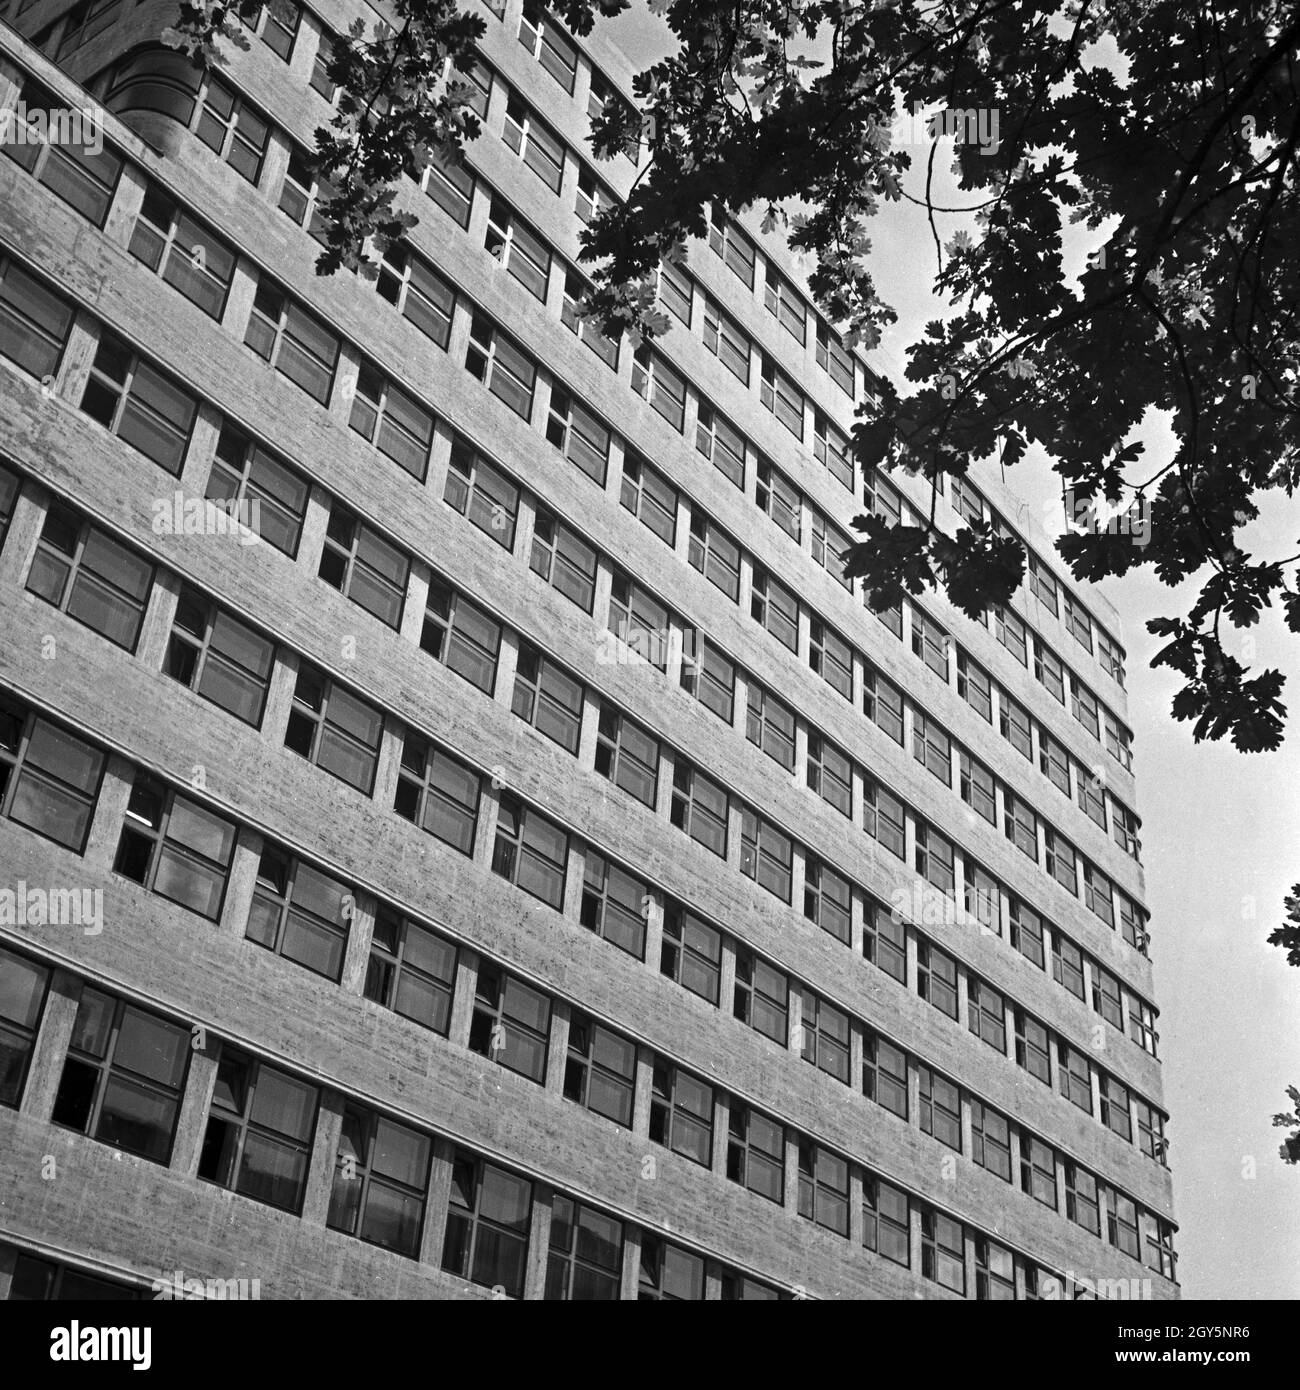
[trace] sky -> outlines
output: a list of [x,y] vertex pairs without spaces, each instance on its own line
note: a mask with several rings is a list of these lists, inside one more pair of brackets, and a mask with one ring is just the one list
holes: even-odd
[[[1294,1299],[1300,1296],[1300,1168],[1284,1165],[1277,1154],[1285,1130],[1270,1125],[1273,1113],[1291,1109],[1285,1087],[1300,1084],[1300,974],[1265,937],[1284,918],[1283,898],[1300,879],[1300,726],[1277,753],[1240,754],[1227,743],[1194,745],[1190,725],[1174,722],[1169,705],[1182,679],[1166,668],[1149,669],[1159,643],[1144,630],[1148,616],[1184,614],[1204,575],[1171,590],[1141,570],[1098,586],[1121,614],[1134,758],[1163,1065],[1181,1285],[1184,1298]],[[887,205],[868,230],[874,244],[869,264],[879,291],[900,316],[871,357],[873,366],[901,386],[906,346],[942,307],[928,292],[935,272],[934,250],[923,210],[900,202]],[[1235,632],[1233,652],[1244,664],[1277,668],[1288,678],[1282,701],[1300,707],[1300,645],[1274,609],[1251,632]],[[1265,558],[1292,555],[1300,548],[1300,504],[1280,499],[1237,542]],[[669,50],[672,34],[639,0],[610,27],[610,34],[639,62],[652,62]],[[1042,517],[1060,484],[1044,453],[1032,451],[1004,479]],[[1171,458],[1171,435],[1155,418],[1134,435],[1146,444],[1144,462],[1154,474]],[[955,207],[963,201],[941,152],[936,159],[935,202]],[[1088,250],[1080,228],[1066,236],[1067,263],[1081,267]],[[925,150],[917,149],[907,191],[922,194]],[[952,217],[938,221],[942,241],[970,221]]]

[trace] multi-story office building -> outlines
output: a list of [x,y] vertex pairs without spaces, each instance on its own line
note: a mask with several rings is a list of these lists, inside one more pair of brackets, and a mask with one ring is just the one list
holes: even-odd
[[[202,76],[158,42],[175,0],[10,0],[0,35],[0,109],[12,113],[0,174],[0,1297],[149,1288],[155,1279],[257,1279],[262,1297],[1038,1297],[1085,1288],[1175,1296],[1172,1209],[1118,627],[1111,607],[1067,577],[1041,531],[996,484],[954,487],[937,504],[941,525],[992,513],[1030,548],[1029,575],[1009,609],[974,623],[933,595],[877,617],[836,558],[863,503],[894,517],[930,504],[909,479],[863,478],[846,435],[875,378],[818,317],[792,260],[752,228],[721,217],[659,288],[672,331],[636,351],[577,322],[579,231],[595,207],[628,191],[636,154],[591,162],[588,115],[630,88],[631,61],[599,33],[580,45],[533,4],[488,9],[475,97],[485,127],[462,169],[433,169],[399,195],[421,220],[376,278],[314,274],[317,189],[305,158],[334,98],[321,55],[365,6],[340,0],[272,4],[227,67]],[[65,113],[104,106],[102,146]]]

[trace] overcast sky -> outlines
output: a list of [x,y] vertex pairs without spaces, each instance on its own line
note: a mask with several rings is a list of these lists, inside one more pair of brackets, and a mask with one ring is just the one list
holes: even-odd
[[[1283,749],[1273,754],[1240,755],[1227,744],[1193,744],[1189,725],[1175,723],[1168,710],[1181,679],[1166,668],[1148,669],[1159,643],[1145,632],[1146,617],[1184,614],[1200,581],[1169,590],[1147,570],[1100,586],[1122,615],[1136,775],[1161,1043],[1182,1290],[1186,1298],[1300,1298],[1300,1172],[1277,1157],[1284,1130],[1270,1126],[1273,1112],[1291,1109],[1284,1088],[1300,1084],[1300,975],[1265,938],[1282,919],[1284,897],[1300,874],[1300,712]],[[926,320],[941,312],[928,290],[935,271],[934,250],[923,210],[893,203],[872,224],[872,271],[880,292],[900,318],[871,360],[901,387],[904,350]],[[1245,664],[1276,667],[1288,677],[1283,702],[1300,711],[1300,644],[1274,610],[1252,634],[1255,651],[1241,645],[1249,634],[1233,633],[1234,652]],[[1238,542],[1265,557],[1282,557],[1300,550],[1300,506],[1281,499]],[[652,62],[668,50],[673,37],[639,0],[613,25],[613,34],[634,54]],[[1005,479],[1042,516],[1060,484],[1041,451],[1032,451]],[[1141,432],[1149,476],[1170,460],[1170,436],[1157,419]],[[935,201],[954,207],[962,202],[941,154],[936,160]],[[922,194],[925,151],[917,150],[908,190]],[[1066,245],[1080,266],[1089,247],[1071,235]],[[944,241],[965,222],[951,217],[938,223]]]

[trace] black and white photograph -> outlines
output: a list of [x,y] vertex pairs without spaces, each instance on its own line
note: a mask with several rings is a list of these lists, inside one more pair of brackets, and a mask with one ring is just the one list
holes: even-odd
[[[887,1301],[909,1346],[1032,1338],[1085,1373],[1136,1363],[1283,1365],[1285,1304],[1300,1298],[1300,324],[1300,6],[1263,0],[0,0],[0,1305],[0,1326],[17,1370],[57,1377],[66,1362],[192,1376],[213,1336],[301,1343],[300,1373],[342,1373],[324,1303],[347,1300],[358,1340],[386,1340],[409,1301],[457,1302],[477,1340],[519,1325],[483,1304],[553,1301]],[[975,1304],[1068,1302],[1060,1313]]]

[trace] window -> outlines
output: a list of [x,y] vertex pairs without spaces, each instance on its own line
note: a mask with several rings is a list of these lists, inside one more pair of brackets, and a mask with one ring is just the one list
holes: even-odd
[[53,502],[47,511],[25,588],[129,652],[134,651],[154,578],[152,566],[65,507]]
[[923,1132],[931,1135],[955,1152],[962,1152],[960,1092],[958,1086],[924,1064],[918,1067],[920,1086],[920,1125]]
[[[28,125],[20,140],[8,136],[0,141],[0,150],[96,227],[103,227],[124,162],[105,142],[98,151],[93,146],[101,142],[67,143],[45,139],[39,125]],[[62,103],[43,87],[28,79],[21,88],[17,100],[30,116],[39,112],[46,115],[44,130],[50,129],[51,121],[57,126]]]
[[228,245],[195,219],[158,185],[151,182],[146,188],[142,210],[136,222],[129,247],[131,253],[211,317],[220,321],[234,271],[235,255]]
[[904,985],[907,981],[906,958],[906,930],[900,918],[869,900],[864,906],[864,928],[863,951],[866,958]]
[[1071,676],[1071,711],[1075,719],[1095,738],[1100,738],[1098,708],[1095,694]]
[[312,89],[318,92],[329,103],[333,103],[337,90],[336,84],[329,78],[328,69],[334,55],[336,39],[328,32],[323,30],[319,35],[318,46],[314,60],[310,83]]
[[466,855],[472,854],[476,830],[481,780],[476,772],[413,731],[407,731],[403,743],[394,808],[399,815]]
[[1083,765],[1078,765],[1077,790],[1077,800],[1080,807],[1091,820],[1105,832],[1107,828],[1106,823],[1105,798],[1102,788],[1102,778],[1091,776]]
[[255,528],[262,539],[292,558],[296,557],[310,489],[306,480],[269,451],[247,439],[229,425],[223,425],[206,489],[206,498],[227,504],[236,503],[246,505],[255,520]]
[[614,570],[607,628],[626,646],[642,655],[661,671],[666,672],[670,629],[668,609],[621,571]]
[[696,449],[739,489],[744,487],[746,444],[744,436],[701,395],[698,400],[696,430]]
[[566,270],[561,316],[562,324],[573,333],[613,371],[618,371],[620,340],[609,336],[602,330],[597,320],[580,316],[580,304],[589,291],[591,286],[574,270]]
[[852,492],[854,487],[854,467],[848,438],[818,410],[814,416],[814,456],[840,482]]
[[482,959],[479,965],[469,1043],[470,1050],[541,1085],[545,1082],[551,1013],[549,997]]
[[607,471],[611,436],[609,428],[585,406],[558,384],[552,384],[546,431],[547,440],[600,486],[604,486]]
[[484,248],[537,300],[545,302],[551,265],[550,247],[527,223],[523,222],[504,199],[494,194],[491,201]]
[[1164,1133],[1164,1116],[1157,1110],[1139,1097],[1133,1097],[1137,1114],[1139,1141],[1139,1146],[1142,1152],[1162,1165],[1167,1166],[1166,1158],[1168,1143]]
[[329,1227],[413,1259],[418,1258],[430,1169],[432,1145],[431,1138],[366,1108],[349,1102],[344,1109],[327,1221]]
[[523,161],[553,193],[558,194],[561,188],[566,149],[564,144],[552,129],[531,110],[516,93],[511,92],[508,98],[502,138],[510,150],[519,156]]
[[1073,847],[1056,831],[1048,825],[1045,829],[1045,862],[1048,873],[1073,895],[1078,896],[1077,875],[1077,854]]
[[737,950],[735,989],[733,1001],[733,1016],[784,1048],[789,1044],[789,1006],[790,986],[786,976],[744,948]]
[[948,678],[948,651],[950,639],[938,626],[918,609],[912,608],[911,642],[913,653],[924,661],[927,667],[947,684]]
[[712,207],[709,231],[709,244],[714,253],[718,255],[748,289],[753,290],[756,254],[754,243],[728,218],[724,208],[715,203]]
[[946,786],[951,786],[952,743],[949,736],[934,720],[918,709],[913,709],[913,751],[915,759]]
[[1105,743],[1107,751],[1125,770],[1131,770],[1132,758],[1131,735],[1122,727],[1110,712],[1105,711]]
[[1099,1070],[1100,1096],[1100,1121],[1126,1142],[1132,1143],[1132,1126],[1129,1089],[1112,1076]]
[[792,285],[779,274],[772,262],[768,261],[766,265],[764,292],[765,307],[778,321],[783,328],[803,347],[806,340],[806,310],[802,298]]
[[322,873],[269,842],[262,849],[246,931],[246,938],[337,983],[341,972],[349,922],[353,913],[354,896],[341,882]]
[[625,450],[620,487],[621,505],[671,548],[675,546],[678,503],[678,491],[659,473],[630,449]]
[[918,942],[918,992],[921,998],[925,999],[953,1020],[958,1019],[957,968],[955,960],[926,941],[922,940]]
[[1059,1040],[1058,1045],[1059,1075],[1059,1092],[1076,1106],[1090,1114],[1092,1113],[1092,1096],[1089,1064],[1087,1058],[1076,1049]]
[[443,1270],[485,1287],[502,1289],[508,1297],[522,1297],[527,1257],[533,1192],[531,1183],[458,1149],[453,1160],[451,1193],[441,1265]]
[[1086,904],[1089,910],[1113,930],[1114,926],[1113,887],[1110,879],[1085,861],[1083,867],[1084,895]]
[[863,704],[863,713],[901,747],[904,741],[903,728],[903,699],[900,689],[869,665],[864,667]]
[[[1112,837],[1124,852],[1136,861],[1140,863],[1140,842],[1138,836],[1139,823],[1135,814],[1112,797],[1110,802],[1112,831]],[[3,529],[0,525],[0,540],[3,540]]]
[[909,1113],[908,1098],[907,1053],[868,1029],[864,1035],[863,1058],[863,1093],[869,1098],[906,1121]]
[[1017,898],[1011,897],[1011,945],[1042,970],[1045,965],[1043,920],[1037,913]]
[[864,829],[867,834],[900,859],[905,858],[905,812],[902,802],[869,776],[864,778]]
[[713,1092],[710,1086],[661,1057],[656,1056],[653,1067],[649,1139],[707,1168],[711,1164],[713,1133]]
[[[472,171],[460,157],[453,161],[451,156],[441,156],[434,150],[424,174],[424,186],[427,196],[463,229],[468,229],[473,203],[476,180]],[[464,74],[456,74],[463,80]]]
[[607,187],[601,182],[591,170],[584,165],[579,165],[578,186],[575,202],[575,212],[584,224],[589,223],[599,214],[614,206],[617,200]]
[[816,731],[810,729],[808,735],[808,760],[807,777],[809,787],[843,816],[852,818],[852,763],[846,754]]
[[641,1235],[638,1301],[698,1301],[704,1298],[705,1263],[703,1259],[644,1230]]
[[852,581],[846,575],[844,558],[851,543],[848,536],[826,520],[819,512],[812,512],[812,556],[815,562],[823,567],[838,584],[852,592]]
[[1082,951],[1058,931],[1054,931],[1052,942],[1052,970],[1054,979],[1082,1001],[1085,997]]
[[80,403],[82,411],[171,474],[179,476],[197,413],[197,400],[173,381],[139,357],[118,337],[104,329]]
[[923,822],[918,822],[916,828],[915,867],[918,874],[934,887],[947,896],[952,897],[955,893],[954,851],[951,842]]
[[734,320],[728,315],[711,299],[705,296],[704,344],[743,385],[749,386],[752,345],[748,337]]
[[457,949],[451,942],[383,904],[376,917],[364,986],[364,997],[443,1036],[448,1034],[457,962]]
[[512,710],[517,716],[572,754],[577,754],[581,726],[584,697],[583,685],[527,641],[521,641],[512,699]]
[[1059,617],[1058,606],[1058,583],[1050,571],[1038,557],[1031,553],[1026,556],[1030,590],[1035,597],[1051,614],[1055,618]]
[[738,602],[740,587],[740,547],[730,536],[713,522],[699,508],[693,508],[691,513],[688,558],[690,566],[701,573],[733,602]]
[[21,485],[19,476],[0,463],[0,548],[2,548],[9,524],[12,518]]
[[746,738],[787,771],[793,771],[795,760],[795,718],[793,712],[752,679],[747,686]]
[[1143,1210],[1141,1217],[1141,1224],[1144,1241],[1144,1265],[1166,1279],[1174,1280],[1176,1276],[1176,1256],[1173,1246],[1173,1229],[1171,1225],[1150,1213]]
[[957,664],[957,683],[959,695],[987,722],[992,723],[991,682],[989,676],[963,652],[959,650]]
[[260,727],[276,646],[185,584],[182,588],[162,670],[169,676],[255,728]]
[[966,1291],[964,1257],[964,1228],[960,1222],[930,1209],[923,1209],[921,1227],[922,1276],[964,1297]]
[[1010,1127],[1006,1118],[986,1106],[979,1100],[971,1098],[972,1158],[974,1162],[1010,1184],[1012,1178]]
[[300,664],[283,745],[369,797],[373,789],[383,723],[381,712],[355,696],[306,662]]
[[847,1238],[849,1232],[848,1194],[849,1190],[849,1168],[846,1161],[801,1135],[798,1141],[798,1215]]
[[466,360],[466,369],[509,408],[526,421],[531,417],[536,372],[533,362],[514,341],[504,334],[482,314],[476,313],[473,318]]
[[1040,726],[1039,736],[1039,761],[1040,771],[1068,798],[1071,794],[1070,760],[1064,747]]
[[873,605],[873,591],[864,588],[863,595],[864,606],[898,639],[902,640],[902,604],[901,600],[886,608],[878,608]]
[[392,629],[399,629],[405,599],[410,565],[406,554],[382,539],[336,499],[332,504],[318,572],[319,577]]
[[[290,155],[278,206],[296,225],[303,228],[323,247],[328,246],[328,223],[325,213],[332,199],[337,196],[337,190],[331,181],[317,174],[315,156],[293,142],[290,147]],[[384,259],[397,266],[403,253],[395,248],[385,253]]]
[[1151,1005],[1130,994],[1129,999],[1129,1037],[1154,1058],[1157,1054],[1159,1035],[1155,1027],[1156,1012]]
[[719,1002],[720,984],[721,934],[679,903],[667,902],[665,908],[659,972],[716,1006]]
[[1006,1054],[1006,1004],[1002,995],[977,977],[967,975],[968,1023],[970,1032],[1001,1054]]
[[386,249],[375,284],[379,295],[390,303],[421,332],[443,350],[448,348],[456,297],[453,288],[422,257],[403,244]]
[[584,883],[580,913],[580,924],[640,960],[645,956],[646,913],[650,897],[648,885],[609,861],[589,846],[585,853]]
[[1037,862],[1038,856],[1037,816],[1031,808],[1007,789],[1004,795],[1004,829],[1006,837],[1026,856]]
[[234,824],[171,790],[146,773],[136,772],[113,865],[114,872],[215,922],[219,919],[234,849],[236,830]]
[[785,1167],[785,1133],[782,1125],[733,1098],[730,1105],[727,1162],[727,1175],[730,1180],[780,1206],[784,1205]]
[[484,458],[462,436],[456,435],[453,442],[443,500],[506,550],[513,550],[516,529],[520,490],[507,476]]
[[22,1095],[43,1009],[51,970],[0,947],[0,1106],[17,1108]]
[[637,1052],[635,1043],[597,1024],[584,1014],[575,1012],[570,1021],[564,1087],[565,1097],[627,1129],[631,1129],[634,1098]]
[[806,988],[801,995],[802,1010],[800,1030],[802,1059],[847,1085],[849,1081],[850,1024],[848,1015]]
[[722,858],[726,858],[728,813],[728,796],[723,788],[700,772],[680,755],[675,758],[671,814],[672,823],[710,851]]
[[805,405],[804,397],[788,376],[779,370],[771,359],[765,356],[762,360],[762,372],[760,396],[761,402],[796,439],[803,441]]
[[292,51],[302,12],[299,6],[291,0],[269,0],[259,6],[255,13],[243,18],[248,27],[279,57],[287,62]]
[[221,79],[209,72],[205,80],[205,88],[195,127],[196,135],[238,174],[250,183],[257,183],[266,149],[269,129],[268,122],[256,112]]
[[53,1123],[73,1129],[101,1142],[161,1165],[169,1163],[191,1049],[189,1030],[92,987],[83,986],[52,1112]]
[[1015,1017],[1016,1036],[1015,1047],[1017,1065],[1026,1070],[1042,1083],[1051,1086],[1050,1050],[1050,1041],[1047,1029],[1035,1019],[1017,1009]]
[[527,807],[513,794],[502,792],[492,863],[493,872],[513,883],[524,891],[559,910],[563,902],[568,850],[568,836],[561,828],[532,808]]
[[1027,710],[1003,690],[999,690],[999,709],[1001,735],[1024,757],[1032,762],[1033,744],[1030,717]]
[[660,263],[659,274],[658,297],[663,306],[686,327],[690,328],[693,287],[693,279],[683,264],[666,258]]
[[258,287],[244,342],[257,354],[322,404],[328,403],[340,350],[340,340],[318,320],[271,283],[263,280]]
[[1094,1176],[1067,1158],[1065,1162],[1066,1214],[1068,1219],[1093,1234],[1100,1236],[1099,1202],[1098,1185]]
[[686,385],[682,376],[669,366],[663,358],[644,344],[634,354],[632,377],[632,389],[650,404],[651,408],[670,424],[679,433],[683,432],[685,415]]
[[573,94],[577,68],[577,50],[558,24],[536,0],[525,0],[518,35],[519,42],[557,82],[569,96]]
[[909,1199],[905,1193],[872,1174],[864,1174],[863,1187],[864,1231],[864,1247],[905,1268],[910,1267],[910,1226]]
[[1062,589],[1063,618],[1067,629],[1077,642],[1090,654],[1093,650],[1090,619],[1086,611],[1071,594],[1068,590]]
[[756,502],[760,509],[798,544],[802,533],[802,496],[790,481],[766,459],[760,456],[758,462],[756,493]]
[[610,705],[602,705],[598,725],[595,770],[651,809],[657,804],[660,751],[659,742],[640,726]]
[[1108,1187],[1105,1191],[1107,1218],[1107,1239],[1109,1243],[1135,1259],[1140,1259],[1140,1248],[1137,1207],[1133,1200]]
[[367,362],[362,362],[349,417],[350,427],[420,482],[425,478],[434,432],[434,415]]
[[501,625],[435,575],[430,581],[426,611],[420,642],[423,650],[490,696],[494,688],[501,635]]
[[592,126],[603,117],[619,121],[623,137],[616,151],[634,166],[639,162],[641,141],[641,122],[639,114],[632,104],[618,93],[602,73],[593,66],[590,71],[590,82],[587,109]]
[[594,601],[597,560],[596,551],[565,524],[539,506],[535,513],[534,532],[529,564],[531,570],[586,613],[591,614]]
[[1058,703],[1065,706],[1065,668],[1060,659],[1036,637],[1034,638],[1035,672],[1036,678],[1047,690]]
[[819,321],[817,328],[817,362],[819,367],[829,375],[836,386],[852,400],[855,394],[853,358],[840,342],[838,336],[823,322]]
[[83,853],[106,759],[102,751],[40,717],[16,699],[0,694],[0,811],[10,819],[79,854]]
[[798,637],[799,605],[793,593],[773,578],[767,571],[755,565],[751,602],[751,616],[790,651],[797,651]]
[[1125,687],[1124,653],[1117,643],[1098,627],[1096,631],[1098,655],[1105,670],[1114,679],[1121,689]]
[[966,803],[991,825],[996,825],[995,781],[992,773],[987,766],[966,751],[960,751],[959,756],[959,771],[961,798]]
[[300,1213],[305,1192],[320,1091],[280,1070],[223,1044],[198,1166],[198,1177],[262,1203],[296,1214]]
[[995,632],[998,640],[1022,666],[1027,666],[1027,629],[1022,619],[1008,609],[1000,608],[995,611]]
[[[121,0],[83,0],[67,13],[64,30],[54,57],[61,62],[69,53],[81,47],[113,24],[120,16]],[[14,16],[21,13],[27,6],[20,6]]]
[[895,525],[903,524],[905,505],[898,489],[885,479],[879,468],[874,466],[864,471],[864,500],[871,514]]
[[1057,1210],[1056,1154],[1051,1147],[1027,1132],[1022,1128],[1019,1135],[1020,1157],[1020,1188],[1039,1202],[1053,1210]]
[[742,814],[741,872],[787,904],[791,901],[793,846],[791,839],[749,808],[743,807]]
[[853,677],[853,652],[849,644],[833,629],[814,616],[810,625],[810,645],[809,662],[810,668],[846,699],[852,699]]
[[847,880],[812,856],[807,856],[805,865],[804,916],[847,945],[851,940],[851,889]]
[[550,1300],[612,1301],[619,1299],[623,1258],[623,1228],[620,1222],[560,1194],[552,1197],[549,1245],[544,1298]]

